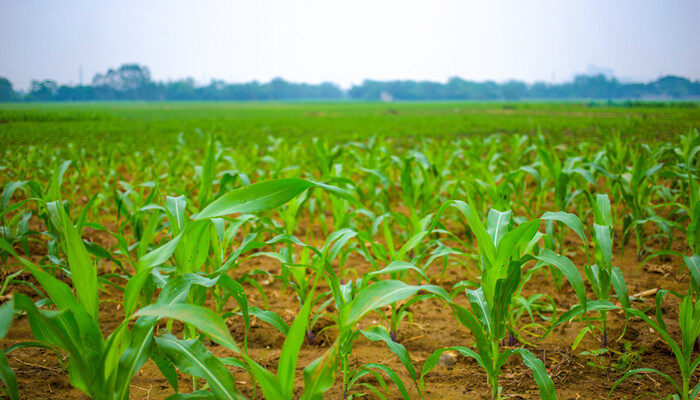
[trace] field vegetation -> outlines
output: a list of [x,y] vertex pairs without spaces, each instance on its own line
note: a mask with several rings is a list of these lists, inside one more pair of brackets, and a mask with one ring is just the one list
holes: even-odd
[[0,187],[0,381],[5,398],[178,399],[398,399],[531,398],[554,399],[633,398],[694,399],[700,392],[700,235],[700,133],[700,112],[695,104],[377,103],[90,103],[82,104],[0,104]]

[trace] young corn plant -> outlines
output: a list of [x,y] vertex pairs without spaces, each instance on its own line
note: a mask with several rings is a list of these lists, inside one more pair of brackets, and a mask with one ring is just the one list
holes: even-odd
[[[216,378],[217,390],[200,390],[192,394],[194,398],[205,397],[209,395],[219,398],[227,398],[236,393],[235,381],[224,365],[229,365],[242,368],[257,382],[265,398],[285,400],[291,400],[295,398],[294,386],[298,357],[311,317],[312,304],[319,275],[315,273],[310,280],[309,293],[291,327],[285,325],[280,318],[271,317],[270,312],[265,312],[248,305],[248,300],[242,287],[238,286],[235,296],[245,323],[246,335],[250,325],[250,316],[254,315],[277,326],[286,336],[280,356],[276,374],[266,369],[251,357],[249,356],[246,347],[240,354],[240,358],[231,357],[220,359],[214,356],[197,341],[179,341],[171,335],[167,335],[160,339],[156,339],[157,344],[162,347],[170,362],[184,371],[192,371],[193,367],[199,377],[209,380]],[[323,393],[329,389],[334,382],[337,372],[337,350],[331,347],[327,352],[304,369],[304,390],[300,398],[304,400],[319,400],[323,398]],[[193,347],[194,361],[205,361],[207,366],[216,367],[208,371],[191,363],[183,362],[177,351],[173,351],[175,345],[184,346],[189,345]],[[174,387],[177,391],[177,379],[168,372],[170,368],[160,368]],[[168,345],[172,353],[168,354]]]
[[[23,294],[15,294],[13,299],[1,306],[3,337],[16,313],[26,313],[35,340],[39,344],[30,343],[26,345],[45,347],[67,353],[69,357],[68,367],[70,384],[94,399],[128,399],[131,379],[150,356],[153,338],[152,332],[159,317],[170,317],[198,326],[201,333],[234,351],[238,348],[219,317],[206,308],[191,306],[184,308],[177,304],[187,293],[192,285],[185,282],[175,282],[161,294],[156,305],[146,307],[132,316],[140,317],[130,329],[131,313],[105,340],[100,329],[98,312],[99,290],[97,271],[73,223],[57,201],[45,204],[55,224],[60,227],[60,242],[67,257],[68,272],[75,290],[75,295],[69,285],[55,278],[40,267],[16,254],[11,246],[4,239],[0,239],[0,246],[14,256],[37,280],[49,296],[35,303]],[[12,399],[19,399],[14,373],[0,359],[0,375]],[[154,260],[154,267],[158,260],[157,252],[148,259]],[[47,303],[52,305],[52,309],[45,307]]]
[[541,220],[524,222],[511,230],[497,228],[497,240],[492,239],[473,205],[459,201],[455,201],[450,204],[463,214],[477,241],[483,265],[479,289],[465,291],[471,305],[471,310],[451,301],[450,305],[457,320],[470,330],[476,343],[476,351],[469,348],[460,346],[438,349],[427,358],[422,368],[421,381],[436,365],[442,353],[448,350],[454,350],[467,357],[474,358],[481,367],[485,369],[492,399],[501,398],[501,388],[498,381],[502,369],[510,355],[520,355],[525,365],[531,369],[542,399],[556,399],[555,387],[542,362],[526,349],[511,349],[501,350],[499,343],[506,336],[508,316],[512,302],[512,297],[520,282],[522,275],[522,267],[534,258],[525,252],[537,234]]
[[[698,296],[700,292],[700,258],[697,254],[691,257],[686,257],[685,261],[691,275],[689,288],[683,296],[663,289],[656,293],[656,320],[641,311],[627,307],[624,308],[627,313],[644,321],[667,343],[675,357],[680,369],[681,381],[677,382],[667,374],[653,368],[642,368],[630,370],[617,380],[611,389],[610,394],[614,392],[618,385],[631,376],[639,374],[654,374],[671,383],[676,392],[668,394],[667,398],[675,400],[693,400],[700,394],[700,382],[691,388],[694,374],[700,364],[700,356],[693,357],[693,352],[696,341],[700,338],[700,300]],[[664,321],[661,307],[664,297],[670,293],[676,296],[680,299],[678,314],[681,336],[680,344],[675,341]]]
[[[597,300],[608,303],[612,288],[618,299],[624,307],[630,307],[630,301],[622,272],[619,267],[612,266],[613,248],[613,221],[610,202],[608,196],[604,194],[597,194],[593,204],[594,214],[593,234],[594,242],[594,255],[590,255],[590,248],[580,220],[576,215],[567,213],[545,213],[542,218],[565,223],[582,239],[584,247],[588,248],[585,252],[587,259],[595,262],[587,262],[584,268],[586,278]],[[562,272],[573,287],[579,300],[579,305],[585,309],[588,300],[581,276],[572,261],[565,256],[556,254],[546,249],[538,258],[543,262],[554,266]],[[598,311],[599,325],[594,325],[586,318],[587,326],[582,329],[574,341],[573,348],[576,348],[585,335],[598,333],[600,339],[601,347],[608,347],[608,328],[607,309],[603,308]]]
[[287,234],[280,235],[266,242],[268,244],[286,243],[300,245],[302,249],[299,261],[295,263],[290,259],[288,253],[283,254],[279,252],[260,252],[255,256],[265,256],[274,258],[280,261],[282,268],[278,277],[282,282],[284,287],[291,287],[295,294],[300,306],[310,301],[309,321],[305,324],[306,328],[305,339],[307,344],[315,345],[319,342],[314,329],[315,325],[322,316],[325,308],[332,300],[330,292],[316,294],[312,278],[318,270],[323,271],[324,265],[338,259],[340,264],[340,271],[349,254],[344,248],[350,240],[356,236],[356,232],[350,229],[343,229],[330,235],[322,248],[318,249],[302,242],[295,237]]
[[[395,235],[397,230],[390,225],[390,216],[400,220],[399,215],[391,214],[376,218],[370,231],[363,231],[358,234],[359,242],[359,251],[370,263],[374,271],[370,276],[378,271],[380,264],[387,264],[393,268],[382,270],[389,274],[390,279],[406,282],[411,271],[418,274],[420,280],[430,281],[423,269],[409,267],[423,259],[429,250],[429,245],[423,242],[430,236],[435,227],[433,214],[429,214],[418,220],[407,218],[403,221],[409,225],[404,227],[408,236],[403,244],[397,250],[395,244],[400,238]],[[397,341],[399,328],[403,320],[407,318],[412,319],[412,315],[407,309],[415,302],[431,296],[425,295],[416,297],[405,303],[391,303],[389,316],[385,318],[389,328],[389,333],[392,340]],[[381,233],[384,240],[384,244],[375,240],[374,237]]]
[[[65,273],[71,277],[75,295],[69,286],[17,254],[6,240],[0,240],[0,247],[14,257],[36,278],[49,296],[36,304],[22,294],[17,294],[10,303],[3,306],[3,329],[7,329],[14,314],[18,312],[26,313],[36,340],[42,345],[68,353],[70,357],[68,366],[71,384],[95,399],[128,399],[129,381],[151,354],[153,346],[153,330],[159,318],[178,319],[185,324],[185,340],[166,335],[155,339],[155,343],[169,361],[184,371],[206,380],[213,397],[231,399],[241,398],[232,379],[225,379],[224,369],[215,362],[209,363],[213,356],[199,342],[204,335],[238,354],[239,350],[221,318],[212,311],[192,303],[195,286],[210,287],[217,283],[220,274],[213,280],[197,273],[202,260],[200,243],[209,243],[201,239],[212,220],[228,214],[256,212],[277,207],[316,184],[303,180],[291,179],[262,182],[232,191],[212,202],[189,221],[185,217],[182,199],[170,198],[165,207],[175,236],[166,243],[139,258],[135,273],[125,288],[124,308],[127,317],[105,341],[100,330],[98,312],[99,280],[96,267],[76,227],[66,213],[60,200],[45,203],[52,227],[67,259]],[[144,296],[144,285],[158,267],[173,256],[176,265],[169,276],[161,276],[166,282],[157,301],[148,305],[149,296]],[[1,378],[14,398],[16,392],[16,378],[9,368],[2,368]],[[146,306],[135,312],[140,299],[146,302]],[[48,301],[56,310],[40,309]],[[172,378],[172,369],[165,368],[167,378]],[[138,317],[132,328],[128,321]]]
[[[29,229],[28,222],[32,215],[32,211],[18,211],[31,199],[28,198],[10,204],[10,201],[14,193],[19,189],[25,192],[29,196],[41,198],[41,190],[40,185],[35,181],[32,180],[28,181],[8,182],[4,187],[0,199],[0,236],[11,244],[20,243],[23,251],[27,255],[31,255],[29,243],[31,236],[40,234]],[[0,252],[0,257],[7,257],[8,253]]]
[[[536,293],[529,297],[525,297],[522,292],[525,285],[539,270],[544,265],[540,262],[534,267],[530,268],[523,274],[517,287],[512,296],[512,307],[508,317],[507,329],[509,336],[505,342],[512,346],[516,344],[518,340],[525,342],[524,337],[519,333],[518,324],[520,318],[526,311],[530,319],[530,323],[520,329],[520,331],[530,328],[546,330],[545,326],[535,320],[534,313],[546,320],[550,317],[544,317],[543,313],[553,312],[556,316],[556,305],[552,297],[545,293]],[[486,227],[487,232],[496,247],[504,235],[510,230],[511,223],[526,222],[523,218],[513,217],[511,211],[502,212],[491,208],[487,216]],[[538,231],[523,250],[523,254],[532,254],[535,249],[535,244],[542,238],[546,236]]]
[[[595,185],[591,172],[581,167],[582,157],[568,157],[562,162],[556,152],[551,152],[544,147],[540,147],[536,150],[540,160],[545,167],[554,185],[554,203],[556,211],[566,212],[574,203],[579,196],[585,192],[585,186],[589,184]],[[547,222],[546,229],[547,233],[554,241],[552,249],[557,252],[562,253],[564,249],[563,240],[563,232],[560,230],[556,231],[551,223]],[[583,181],[575,181],[577,176],[583,177]],[[555,283],[559,285],[559,278]]]
[[[397,386],[403,398],[409,400],[408,394],[398,375],[388,367],[380,364],[370,363],[356,369],[351,368],[350,357],[355,340],[362,334],[371,341],[383,341],[399,358],[409,373],[419,393],[421,393],[417,380],[415,369],[405,348],[391,339],[387,331],[377,327],[362,332],[357,326],[366,314],[411,297],[422,291],[433,295],[445,301],[449,301],[449,294],[439,286],[429,285],[410,285],[398,280],[377,280],[378,276],[406,270],[419,270],[415,266],[405,263],[394,263],[381,270],[366,274],[361,279],[341,285],[340,281],[330,265],[325,264],[325,277],[331,289],[337,312],[333,317],[338,336],[331,347],[337,349],[343,383],[343,399],[356,398],[353,390],[361,376],[372,373],[382,385],[384,381],[378,377],[378,372],[384,372]],[[376,387],[371,390],[383,398]]]
[[[652,191],[651,179],[664,165],[660,163],[653,163],[649,156],[649,148],[641,145],[641,150],[633,153],[633,165],[631,171],[618,175],[615,181],[629,210],[623,221],[623,245],[628,243],[631,232],[634,232],[638,262],[642,261],[644,254],[652,251],[645,245],[644,225],[652,220],[648,217],[654,214],[650,207]],[[654,221],[658,224],[658,220]]]

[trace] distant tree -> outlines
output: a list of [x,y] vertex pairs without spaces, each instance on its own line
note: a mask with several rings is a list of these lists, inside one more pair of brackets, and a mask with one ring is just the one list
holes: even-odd
[[268,99],[289,99],[293,97],[294,89],[291,84],[290,84],[280,77],[276,77],[269,82],[265,87],[265,91]]
[[40,81],[32,80],[31,83],[31,88],[29,92],[28,96],[30,100],[44,101],[48,101],[53,99],[56,94],[58,90],[58,86],[56,82],[51,80],[46,80]]
[[6,78],[0,78],[0,101],[25,100],[60,101],[117,100],[225,100],[246,101],[304,99],[337,99],[347,97],[355,99],[376,101],[385,98],[400,100],[501,100],[536,99],[632,99],[661,97],[684,98],[700,98],[700,82],[676,76],[665,76],[650,83],[624,83],[607,74],[577,75],[571,82],[559,83],[537,82],[529,85],[520,81],[513,80],[502,83],[491,81],[475,82],[456,77],[450,78],[446,83],[406,80],[380,81],[366,80],[344,92],[338,85],[328,82],[319,84],[293,83],[278,77],[266,83],[255,81],[243,83],[230,83],[220,80],[212,80],[207,86],[198,86],[193,78],[162,82],[153,82],[149,68],[138,64],[125,64],[117,68],[96,74],[90,85],[58,85],[53,80],[32,81],[31,89],[26,95],[14,92],[11,84]]
[[693,84],[690,80],[677,76],[669,75],[658,79],[658,80],[650,84],[651,89],[659,95],[677,98],[685,97],[693,95],[696,96],[700,95],[698,88],[698,83]]
[[4,77],[0,77],[0,102],[4,102],[12,100],[15,98],[15,93],[12,84],[8,79]]
[[93,86],[87,85],[69,86],[71,85],[61,85],[58,89],[54,97],[53,95],[53,100],[64,101],[87,101],[95,99],[95,91]]
[[93,86],[102,88],[104,92],[113,92],[118,98],[129,99],[146,99],[153,98],[155,94],[155,86],[151,79],[150,70],[145,66],[141,66],[137,64],[125,64],[116,69],[110,69],[104,74],[99,73],[95,75],[92,81]]
[[162,92],[163,98],[170,100],[192,100],[204,97],[203,99],[210,99],[205,91],[198,92],[193,78],[188,78],[183,80],[172,81],[162,84]]
[[517,100],[526,96],[528,87],[524,82],[512,80],[501,85],[501,90],[503,98],[507,100]]

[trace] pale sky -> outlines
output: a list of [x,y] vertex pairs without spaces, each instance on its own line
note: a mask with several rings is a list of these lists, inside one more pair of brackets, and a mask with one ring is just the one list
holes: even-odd
[[132,62],[148,65],[156,80],[178,79],[190,76],[203,84],[214,78],[235,82],[258,80],[264,82],[278,76],[297,82],[333,81],[346,88],[365,79],[408,79],[444,81],[453,75],[472,80],[566,81],[576,74],[597,68],[610,69],[620,78],[648,81],[662,74],[675,74],[700,80],[700,0],[639,1],[622,0],[550,1],[385,1],[381,0],[325,1],[200,1],[21,0],[0,0],[0,75],[9,78],[16,88],[27,88],[31,79],[52,79],[62,83],[78,83],[80,66],[87,84],[95,73]]

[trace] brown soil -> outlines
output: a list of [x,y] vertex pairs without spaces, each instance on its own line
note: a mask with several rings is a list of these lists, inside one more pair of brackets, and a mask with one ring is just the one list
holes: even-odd
[[[583,323],[570,323],[557,328],[553,333],[533,347],[526,346],[545,363],[554,381],[559,399],[605,399],[614,383],[624,373],[612,368],[598,368],[588,364],[593,358],[579,354],[585,350],[594,350],[600,347],[598,339],[588,335],[574,352],[571,346]],[[408,350],[419,373],[424,360],[436,349],[454,345],[469,346],[473,342],[466,328],[458,324],[447,308],[437,301],[425,301],[412,306],[413,324],[404,321],[398,339]],[[86,395],[70,386],[67,371],[63,370],[55,353],[42,349],[27,348],[10,353],[8,359],[17,376],[22,397],[29,399],[88,399]],[[490,395],[484,371],[472,360],[460,356],[453,367],[439,366],[426,377],[425,398],[442,400],[461,399],[489,399]],[[632,320],[624,339],[617,341],[625,324],[624,314],[613,312],[610,316],[609,347],[620,351],[626,339],[631,341],[633,350],[641,352],[641,360],[631,368],[653,367],[679,380],[678,365],[668,346],[641,320]],[[678,277],[682,261],[676,258],[662,261],[658,259],[640,267],[631,242],[622,256],[619,245],[615,248],[614,263],[623,270],[630,294],[661,288],[684,292],[688,284],[687,272]],[[249,336],[250,354],[264,366],[274,370],[285,337],[266,324],[254,319]],[[379,362],[394,368],[403,379],[413,398],[418,399],[418,394],[397,358],[383,346],[361,338],[355,344],[351,359],[355,367],[370,362]],[[537,388],[529,370],[514,356],[506,365],[501,380],[504,395],[517,399],[539,398]],[[131,399],[163,399],[174,393],[153,362],[148,361],[134,378],[131,389]],[[664,397],[672,391],[671,385],[656,376],[647,375],[628,379],[612,394],[611,399],[633,398],[647,391]],[[560,309],[567,309],[578,301],[566,281],[559,290],[554,289],[550,276],[540,272],[525,286],[524,294],[547,293],[552,295]],[[300,307],[292,291],[283,292],[279,281],[264,282],[271,308],[290,324]],[[302,370],[313,360],[322,355],[333,338],[334,332],[326,330],[318,346],[304,345],[299,357],[297,388],[303,387]],[[100,308],[100,319],[103,332],[109,335],[125,316],[118,302],[102,302]],[[15,319],[7,336],[0,344],[3,348],[32,338],[26,318],[20,317]],[[449,289],[455,283],[475,276],[473,265],[449,267],[445,276],[432,282]],[[678,325],[678,301],[668,295],[663,308],[666,323],[676,340],[680,337]],[[256,257],[246,260],[233,275],[259,268],[278,274],[279,264],[271,259]],[[262,398],[259,391],[255,392],[249,375],[231,367],[238,385],[248,398]],[[581,267],[585,261],[582,251],[577,249],[578,239],[572,235],[567,238],[571,249],[570,258]],[[346,265],[362,273],[370,268],[360,255],[353,254]],[[230,318],[229,324],[232,335],[240,343],[243,339],[243,325],[239,318]],[[90,231],[89,239],[108,247],[113,238],[102,232]],[[260,296],[252,287],[246,287],[251,305],[263,306]],[[340,383],[326,393],[325,399],[342,399]],[[121,300],[121,292],[110,287],[101,299]],[[180,388],[184,393],[191,390],[191,378],[180,374]],[[641,310],[654,307],[653,295],[634,305]],[[608,354],[597,359],[598,364],[613,364],[618,356]],[[230,352],[219,346],[209,347],[218,356],[233,356]],[[439,277],[442,266],[436,263],[429,268],[429,276]],[[379,322],[378,316],[370,314],[365,318],[364,327]],[[31,294],[26,286],[15,285],[7,292],[18,291]],[[391,393],[390,399],[400,399],[399,393]],[[6,275],[11,268],[1,268]],[[226,310],[234,308],[232,301]],[[467,304],[462,294],[459,298]]]

